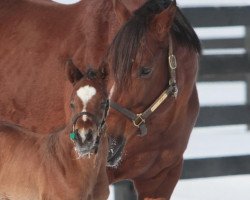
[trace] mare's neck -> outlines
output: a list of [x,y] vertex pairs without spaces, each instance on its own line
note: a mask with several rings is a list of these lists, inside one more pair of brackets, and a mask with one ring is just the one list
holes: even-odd
[[[117,20],[113,7],[111,0],[93,0],[91,1],[82,1],[78,6],[77,15],[78,15],[73,27],[71,29],[70,33],[67,37],[66,44],[64,43],[63,47],[65,51],[66,59],[71,58],[75,65],[79,68],[83,70],[87,67],[96,68],[99,66],[106,54],[106,52],[114,37],[117,32],[121,26]],[[65,46],[68,48],[64,48]]]

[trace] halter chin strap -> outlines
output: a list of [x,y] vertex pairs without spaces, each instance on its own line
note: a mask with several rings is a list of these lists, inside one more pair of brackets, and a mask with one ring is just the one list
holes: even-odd
[[177,65],[176,58],[173,53],[173,42],[171,36],[169,38],[169,52],[168,59],[170,75],[169,84],[168,88],[165,90],[163,92],[154,102],[150,107],[143,112],[138,114],[136,114],[129,110],[112,101],[110,103],[110,107],[121,113],[131,120],[136,127],[140,129],[140,136],[144,136],[147,134],[146,119],[162,104],[163,104],[167,97],[171,95],[176,99],[178,94],[178,89],[176,79],[176,71]]

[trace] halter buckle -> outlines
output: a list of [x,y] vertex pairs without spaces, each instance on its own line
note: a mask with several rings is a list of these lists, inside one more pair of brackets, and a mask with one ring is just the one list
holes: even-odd
[[137,116],[133,121],[132,119],[134,126],[137,126],[135,127],[139,128],[141,124],[145,123],[145,120],[142,116],[142,114],[137,114]]
[[169,60],[169,64],[171,69],[174,70],[177,68],[177,63],[176,58],[173,54],[168,56],[170,57],[168,58]]

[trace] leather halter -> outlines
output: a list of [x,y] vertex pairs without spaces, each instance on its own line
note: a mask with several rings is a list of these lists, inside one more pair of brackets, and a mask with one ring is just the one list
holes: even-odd
[[72,122],[72,132],[70,134],[70,138],[73,142],[74,141],[76,140],[76,136],[78,133],[78,132],[75,127],[76,127],[76,124],[79,118],[85,115],[91,119],[95,124],[97,128],[98,133],[98,137],[100,137],[99,133],[103,132],[104,127],[105,129],[105,124],[108,111],[109,107],[109,100],[106,100],[105,104],[105,108],[102,120],[100,123],[96,116],[88,112],[82,112],[78,113],[73,117]]
[[133,123],[135,127],[139,128],[140,132],[139,136],[144,136],[147,134],[146,119],[162,104],[163,104],[167,97],[171,95],[176,99],[178,94],[178,89],[176,79],[176,71],[177,65],[176,58],[173,53],[173,42],[171,36],[169,38],[169,52],[168,59],[170,75],[169,85],[167,89],[163,91],[163,92],[154,102],[150,107],[143,112],[138,114],[136,114],[129,110],[112,101],[110,103],[110,107],[121,113],[131,120],[132,120]]

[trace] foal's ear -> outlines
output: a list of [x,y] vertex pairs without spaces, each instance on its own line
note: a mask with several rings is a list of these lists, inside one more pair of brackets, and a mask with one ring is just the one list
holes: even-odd
[[154,18],[151,23],[152,23],[151,27],[153,32],[156,33],[157,37],[161,40],[163,40],[166,36],[170,29],[174,20],[176,11],[177,9],[176,2],[177,1],[173,0],[171,4],[164,10],[159,14],[157,14]]
[[68,62],[67,60],[66,67],[66,72],[68,80],[73,84],[74,84],[78,81],[83,77],[83,75],[80,70],[76,67],[72,61],[73,60],[69,60]]
[[130,11],[127,8],[121,1],[122,0],[112,0],[113,2],[113,6],[114,10],[119,22],[123,25],[126,21],[127,22],[132,15]]

